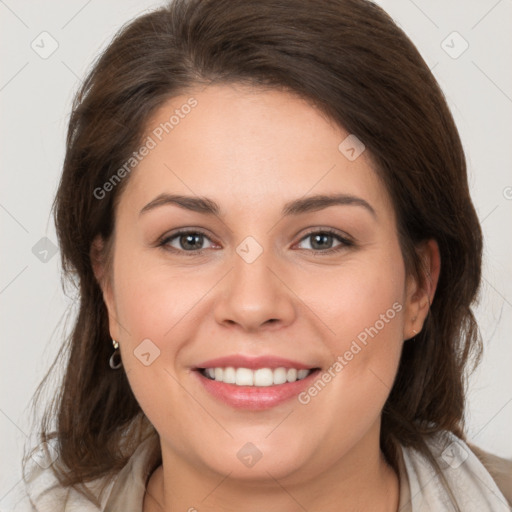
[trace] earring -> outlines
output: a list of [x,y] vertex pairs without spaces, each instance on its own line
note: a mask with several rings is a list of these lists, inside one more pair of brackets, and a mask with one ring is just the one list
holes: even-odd
[[417,333],[417,332],[414,328],[412,331],[414,334],[415,336]]
[[[112,369],[115,370],[119,369],[122,365],[122,363],[119,352],[119,345],[118,341],[112,340],[114,351],[109,360],[109,364]],[[117,355],[119,360],[118,363],[115,363],[115,359]]]

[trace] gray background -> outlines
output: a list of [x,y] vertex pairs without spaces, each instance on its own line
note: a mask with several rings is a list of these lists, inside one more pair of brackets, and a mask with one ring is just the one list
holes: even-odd
[[[29,404],[32,394],[58,351],[63,334],[65,310],[72,303],[61,291],[59,254],[51,251],[56,240],[50,208],[57,185],[64,154],[66,128],[72,97],[92,60],[121,25],[143,11],[158,6],[162,2],[134,0],[67,0],[39,2],[20,0],[0,0],[0,51],[1,55],[0,96],[1,163],[0,214],[2,245],[0,265],[0,301],[2,324],[0,368],[0,508],[4,497],[19,490],[20,462],[23,445],[34,432],[30,422]],[[470,441],[502,456],[511,457],[512,389],[510,332],[512,327],[512,281],[511,276],[512,164],[512,0],[380,0],[380,4],[390,13],[418,47],[443,89],[456,120],[467,155],[472,193],[485,235],[485,265],[481,299],[476,311],[485,344],[484,361],[472,377],[469,385],[467,425]],[[59,47],[48,57],[53,44]]]

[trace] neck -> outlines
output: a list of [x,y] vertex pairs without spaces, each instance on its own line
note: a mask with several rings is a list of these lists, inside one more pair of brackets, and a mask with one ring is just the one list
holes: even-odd
[[288,477],[277,480],[271,476],[271,471],[257,481],[237,478],[230,473],[223,475],[184,460],[162,446],[162,463],[150,478],[144,503],[144,512],[170,512],[176,510],[210,512],[237,512],[241,510],[248,512],[297,512],[307,510],[321,510],[325,512],[346,512],[356,510],[371,510],[377,512],[394,512],[398,509],[399,489],[398,476],[387,463],[379,447],[378,436],[372,435],[365,437],[349,452],[322,471],[308,474],[308,464]]

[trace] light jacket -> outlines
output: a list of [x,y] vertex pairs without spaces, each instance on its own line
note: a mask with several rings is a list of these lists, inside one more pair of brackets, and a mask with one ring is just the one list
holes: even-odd
[[[150,438],[140,444],[126,465],[106,487],[100,505],[95,505],[76,490],[60,486],[51,468],[51,461],[45,460],[34,461],[28,469],[24,488],[8,496],[7,504],[2,500],[0,507],[1,512],[142,512],[146,484],[151,472],[149,468],[154,468],[154,452],[151,448],[155,440]],[[440,466],[442,473],[454,495],[462,512],[512,512],[512,461],[498,457],[466,443],[451,433],[445,432],[426,441]],[[451,504],[448,493],[442,483],[439,475],[419,452],[411,448],[403,447],[399,470],[400,494],[398,512],[446,512],[455,510]],[[99,495],[99,489],[106,483],[101,479],[86,484],[94,495]]]

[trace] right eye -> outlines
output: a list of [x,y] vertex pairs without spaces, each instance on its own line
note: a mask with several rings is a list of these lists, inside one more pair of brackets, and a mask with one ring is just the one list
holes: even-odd
[[173,252],[186,253],[191,256],[202,254],[205,249],[201,247],[206,239],[211,242],[210,238],[203,232],[195,230],[181,230],[164,237],[157,245],[167,250],[169,250]]

